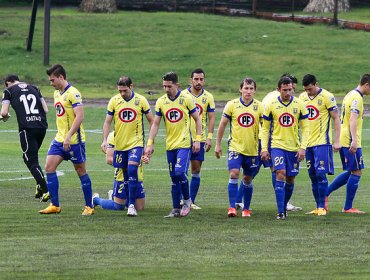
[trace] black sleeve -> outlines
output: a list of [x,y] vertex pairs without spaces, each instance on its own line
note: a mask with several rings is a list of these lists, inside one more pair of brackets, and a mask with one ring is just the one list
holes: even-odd
[[43,97],[39,88],[33,85],[28,85],[31,87],[36,91],[37,91],[38,94],[40,98],[44,98]]
[[10,94],[9,90],[5,89],[3,93],[3,97],[2,100],[6,100],[10,101],[11,99],[11,92]]

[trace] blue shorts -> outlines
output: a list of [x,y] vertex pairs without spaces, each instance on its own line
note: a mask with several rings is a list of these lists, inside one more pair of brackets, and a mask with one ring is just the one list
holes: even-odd
[[65,151],[63,147],[63,143],[58,142],[54,139],[50,145],[47,155],[56,155],[60,156],[65,160],[69,160],[74,164],[78,164],[82,163],[86,161],[86,158],[85,143],[75,144],[71,144],[70,147],[71,147],[69,151]]
[[200,145],[200,151],[197,153],[192,152],[191,155],[190,160],[193,160],[204,161],[205,157],[205,142],[201,142]]
[[182,148],[178,149],[172,150],[166,152],[167,154],[167,159],[170,176],[176,175],[174,174],[178,173],[183,173],[187,174],[189,165],[191,150],[190,148]]
[[342,147],[339,152],[340,153],[340,157],[342,162],[343,170],[351,171],[364,169],[364,165],[362,153],[362,149],[360,148],[357,149],[355,155],[350,152],[348,147]]
[[306,159],[307,167],[309,174],[327,174],[332,175],[334,174],[334,170],[333,153],[332,145],[319,145],[321,146],[308,147],[306,150]]
[[121,168],[125,170],[127,169],[128,163],[129,161],[133,161],[138,163],[139,166],[143,152],[143,147],[135,147],[135,148],[125,151],[116,151],[115,149],[113,156],[113,167],[117,168]]
[[228,154],[228,168],[229,172],[232,169],[236,169],[240,170],[241,166],[243,169],[243,175],[246,175],[254,177],[256,176],[259,170],[260,165],[259,160],[260,156],[247,156],[233,151],[229,151]]
[[297,152],[287,151],[282,149],[276,148],[272,148],[271,151],[271,156],[273,164],[274,171],[281,170],[285,170],[286,172],[286,176],[291,176],[289,177],[297,176],[299,172],[299,164],[297,156],[296,157]]
[[[117,182],[114,186],[113,192],[113,196],[118,198],[121,199],[127,200],[127,199],[129,196],[129,192],[128,187],[125,187],[125,183],[124,185],[121,181],[118,185]],[[136,199],[140,199],[145,198],[145,190],[143,186],[143,182],[139,182],[139,183],[136,194]]]

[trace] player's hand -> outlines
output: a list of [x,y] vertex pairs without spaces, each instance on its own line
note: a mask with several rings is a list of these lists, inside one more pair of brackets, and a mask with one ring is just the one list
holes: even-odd
[[358,147],[357,142],[353,141],[352,140],[349,150],[352,154],[355,154],[357,150]]
[[63,148],[65,151],[69,151],[71,148],[70,144],[71,140],[71,136],[69,136],[68,133],[63,143]]
[[194,141],[192,147],[192,152],[194,153],[198,153],[200,150],[200,142],[198,141]]
[[260,153],[261,159],[261,160],[266,161],[270,159],[270,156],[268,151],[263,151]]
[[222,151],[221,146],[216,144],[216,146],[214,151],[216,158],[219,158],[217,159],[221,158],[222,154]]
[[299,149],[296,155],[298,162],[300,162],[304,160],[305,156],[305,150],[303,149]]
[[144,153],[144,155],[150,158],[154,152],[154,145],[150,145],[146,147]]
[[144,154],[141,159],[144,164],[149,164],[150,160],[150,157],[148,155]]
[[101,145],[101,148],[102,152],[106,154],[107,146],[107,141],[105,140],[104,139]]
[[5,122],[10,118],[10,114],[9,113],[5,116],[0,115],[0,121],[1,119],[4,123]]
[[207,138],[205,144],[205,151],[207,152],[211,149],[212,145],[212,140]]
[[334,143],[333,146],[333,148],[334,152],[338,152],[340,150],[341,146],[339,142],[338,143]]

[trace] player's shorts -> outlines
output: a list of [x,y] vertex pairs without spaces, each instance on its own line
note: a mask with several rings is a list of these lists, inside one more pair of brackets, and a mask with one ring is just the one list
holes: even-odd
[[[126,184],[122,182],[115,182],[113,192],[113,196],[118,198],[120,199],[127,200],[129,196],[128,184]],[[143,182],[138,182],[138,186],[136,194],[136,199],[141,199],[145,198],[145,190],[143,186]]]
[[274,171],[281,170],[285,170],[286,172],[286,176],[291,176],[289,177],[297,176],[299,172],[299,166],[298,157],[296,156],[297,152],[287,151],[282,149],[276,148],[272,148],[271,151],[271,156],[273,164],[273,167]]
[[178,149],[172,150],[166,152],[167,154],[167,159],[169,171],[171,176],[175,175],[175,173],[183,173],[187,174],[189,165],[191,150],[190,148],[182,148]]
[[307,165],[308,173],[325,174],[333,175],[334,174],[334,170],[333,153],[332,145],[319,145],[321,146],[307,147],[305,156]]
[[242,166],[243,170],[243,175],[246,175],[254,177],[256,176],[259,170],[260,165],[259,160],[260,156],[247,156],[234,151],[229,151],[228,154],[228,170],[234,169],[238,169],[239,170]]
[[[127,170],[124,175],[124,173],[122,168],[115,168],[115,171],[114,176],[115,180],[120,181],[125,181],[125,178],[128,178]],[[140,163],[140,165],[138,167],[138,181],[143,181],[144,179],[144,175],[142,163]],[[128,182],[128,179],[127,180]]]
[[86,158],[85,143],[73,144],[70,145],[70,149],[69,151],[65,151],[63,147],[63,143],[58,142],[55,140],[53,140],[49,148],[47,155],[56,155],[60,156],[65,160],[69,160],[74,164],[78,164],[82,163],[86,161]]
[[198,153],[196,153],[192,152],[191,155],[190,160],[193,160],[204,161],[205,157],[205,142],[201,142],[200,145],[200,149]]
[[21,147],[22,149],[24,162],[29,163],[37,163],[38,165],[38,152],[43,142],[46,133],[46,129],[42,128],[34,128],[32,129],[24,129],[19,131],[19,135]]
[[125,151],[119,151],[115,150],[113,156],[113,167],[118,168],[127,169],[128,163],[129,161],[133,161],[138,163],[139,165],[140,163],[143,152],[143,147],[135,147],[135,148]]
[[355,155],[350,152],[348,147],[342,147],[339,152],[340,153],[340,157],[342,162],[343,170],[351,171],[364,169],[364,165],[362,153],[362,149],[360,148],[357,149]]

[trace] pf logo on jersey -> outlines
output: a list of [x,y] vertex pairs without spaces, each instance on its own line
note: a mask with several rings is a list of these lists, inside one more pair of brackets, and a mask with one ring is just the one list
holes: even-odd
[[252,126],[255,122],[255,119],[253,115],[249,113],[244,113],[240,115],[239,115],[238,119],[237,119],[240,126],[244,127],[248,127]]
[[293,125],[294,123],[294,116],[288,113],[283,113],[279,118],[279,124],[284,127],[289,127]]
[[168,121],[172,123],[175,123],[180,121],[183,117],[183,113],[180,109],[176,108],[172,108],[168,110],[165,115]]
[[131,122],[135,120],[137,115],[137,112],[131,108],[124,108],[119,111],[118,116],[119,118],[122,122],[127,123]]
[[200,116],[201,114],[202,116],[203,111],[203,107],[197,103],[196,102],[196,106]]
[[314,120],[319,117],[319,111],[316,107],[312,105],[309,105],[305,108],[307,108],[309,114],[308,115],[308,119],[310,120]]
[[62,104],[61,102],[57,102],[55,105],[56,113],[57,117],[60,117],[64,115],[65,113],[65,109]]

